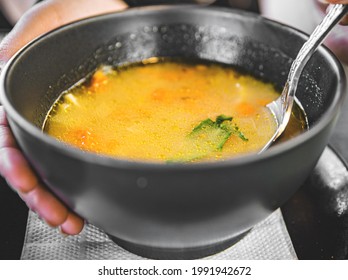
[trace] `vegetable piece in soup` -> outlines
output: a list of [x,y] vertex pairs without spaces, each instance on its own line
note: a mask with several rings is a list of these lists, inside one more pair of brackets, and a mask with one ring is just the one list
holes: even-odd
[[[210,63],[185,63],[178,61],[152,59],[144,63],[125,66],[115,69],[105,66],[100,68],[89,78],[65,92],[52,108],[44,125],[44,131],[61,141],[68,143],[83,150],[125,159],[170,162],[191,162],[209,160],[224,159],[247,153],[259,151],[272,136],[276,128],[276,123],[274,118],[264,106],[279,96],[272,85],[258,80],[248,75],[241,74],[234,69],[223,65]],[[293,117],[292,123],[293,131],[289,134],[296,134],[305,128],[303,122]]]

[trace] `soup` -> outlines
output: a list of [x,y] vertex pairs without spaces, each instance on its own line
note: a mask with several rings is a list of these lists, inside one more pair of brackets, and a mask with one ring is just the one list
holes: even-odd
[[[125,159],[170,162],[192,162],[206,160],[224,159],[247,153],[259,151],[276,131],[276,122],[274,116],[265,108],[266,104],[277,98],[279,94],[272,85],[256,79],[252,76],[240,73],[233,68],[218,64],[198,62],[187,63],[180,61],[151,58],[140,63],[116,68],[102,66],[92,75],[62,94],[47,116],[43,129],[47,133],[61,141],[87,151]],[[297,117],[293,114],[284,139],[288,138],[299,133],[307,127],[302,114]]]

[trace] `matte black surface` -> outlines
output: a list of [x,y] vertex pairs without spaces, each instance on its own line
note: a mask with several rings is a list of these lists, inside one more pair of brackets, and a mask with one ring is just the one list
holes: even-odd
[[338,193],[329,195],[322,186],[320,187],[312,181],[314,176],[308,179],[304,185],[289,202],[286,203],[282,209],[283,216],[287,225],[288,231],[299,259],[320,259],[324,260],[335,259],[348,259],[348,214],[341,216],[335,215],[333,206],[328,204],[323,207],[323,203],[329,203],[329,201],[338,197]]
[[0,219],[1,223],[0,232],[0,259],[19,259],[22,251],[25,232],[26,228],[28,212],[28,208],[26,206],[21,200],[17,194],[8,187],[4,179],[0,176]]
[[[170,244],[175,249],[209,247],[217,242],[234,238],[239,232],[247,230],[289,199],[304,181],[312,169],[328,141],[337,113],[331,105],[337,102],[344,87],[343,75],[335,60],[322,48],[310,62],[300,84],[298,97],[305,107],[312,127],[317,127],[306,134],[261,156],[249,156],[242,159],[218,163],[187,165],[163,165],[126,162],[85,154],[60,144],[41,134],[9,109],[8,114],[13,131],[34,167],[52,191],[73,209],[110,234],[137,245],[165,248]],[[136,61],[151,56],[178,56],[200,58],[236,65],[263,79],[272,81],[280,88],[284,82],[290,62],[303,42],[305,37],[298,32],[265,20],[258,16],[215,9],[209,10],[178,7],[173,9],[138,10],[92,19],[66,27],[29,46],[15,61],[7,75],[6,89],[10,101],[25,119],[39,127],[47,110],[60,92],[88,73],[98,64],[108,62],[117,65],[124,62]],[[139,178],[146,178],[149,183],[146,189],[139,188],[136,183]],[[280,169],[286,163],[288,168]],[[324,74],[320,69],[328,69]],[[22,83],[15,83],[20,78]]]

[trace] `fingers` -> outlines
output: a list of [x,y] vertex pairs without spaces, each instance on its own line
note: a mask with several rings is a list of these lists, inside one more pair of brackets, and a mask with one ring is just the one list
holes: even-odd
[[119,11],[126,8],[127,6],[122,0],[71,0],[67,1],[57,0],[46,0],[41,3],[36,5],[26,13],[22,17],[10,33],[2,42],[0,46],[0,61],[3,63],[9,60],[13,55],[17,51],[26,44],[35,38],[43,34],[60,26],[76,20],[92,16],[109,12]]
[[27,205],[30,209],[38,214],[47,224],[53,227],[59,227],[61,234],[74,235],[79,234],[82,230],[84,226],[84,220],[75,214],[71,212],[57,199],[41,185],[37,185],[33,190],[27,193],[20,193],[20,197],[25,201]]
[[348,0],[319,0],[324,3],[339,4],[348,4]]
[[[326,1],[332,4],[348,4],[348,0],[328,0]],[[348,23],[348,15],[344,17],[340,23],[344,25],[347,25]]]
[[75,235],[81,232],[84,226],[84,221],[79,217],[73,213],[69,212],[68,215],[67,220],[66,218],[65,222],[60,225],[60,230],[63,234],[74,235]]
[[61,226],[65,234],[77,234],[82,230],[84,223],[82,219],[69,211],[66,207],[44,187],[40,183],[34,172],[32,170],[21,152],[16,145],[12,134],[8,125],[3,107],[0,105],[0,175],[4,177],[8,183],[19,195],[26,203],[29,208],[35,212],[51,226],[56,227]]
[[[325,4],[348,4],[348,0],[318,0],[321,2]],[[348,25],[348,15],[344,17],[340,23],[344,25]]]
[[342,19],[341,24],[346,25],[348,25],[348,16],[345,16],[343,20]]
[[20,192],[20,197],[25,201],[27,205],[30,209],[38,214],[41,218],[45,220],[46,223],[53,227],[57,227],[65,223],[68,216],[68,212],[67,208],[50,193],[45,188],[40,185],[36,185],[30,192],[24,193]]
[[84,226],[84,222],[82,218],[71,212],[54,196],[44,187],[38,183],[30,192],[25,193],[19,192],[19,194],[22,199],[32,211],[36,212],[47,224],[53,227],[59,227],[62,234],[73,235],[79,234],[82,230]]
[[36,177],[30,168],[21,152],[17,148],[9,147],[2,147],[0,150],[0,173],[6,180],[10,186],[14,187],[17,192],[26,193],[31,191],[37,186],[38,182]]
[[13,137],[11,132],[8,128],[8,125],[4,110],[2,106],[0,104],[0,147],[15,147],[16,145]]
[[[34,211],[50,225],[59,227],[64,234],[77,234],[83,229],[84,221],[79,217],[71,212],[55,197],[43,186],[42,186],[21,152],[17,147],[13,136],[9,128],[4,111],[2,106],[0,106],[0,175],[4,177],[12,188],[15,190],[26,203],[30,209]],[[122,0],[71,0],[67,1],[57,0],[47,0],[39,4],[37,4],[22,17],[11,32],[0,44],[0,63],[4,63],[10,59],[20,48],[38,36],[62,25],[79,19],[104,13],[118,11],[128,7]]]
[[0,173],[7,181],[11,186],[15,186],[18,191],[24,192],[28,192],[32,190],[37,184],[37,179],[31,170],[25,159],[22,154],[17,148],[14,139],[10,130],[8,126],[4,110],[2,106],[0,106]]

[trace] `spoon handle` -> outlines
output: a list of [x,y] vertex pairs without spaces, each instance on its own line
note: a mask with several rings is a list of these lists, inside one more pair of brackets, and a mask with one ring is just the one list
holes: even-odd
[[303,69],[312,55],[323,41],[332,29],[348,12],[348,5],[336,4],[337,5],[332,5],[332,7],[321,23],[317,27],[313,32],[306,43],[301,48],[296,58],[293,62],[291,66],[287,80],[281,95],[274,101],[266,105],[276,118],[278,126],[276,131],[272,137],[259,152],[260,154],[267,149],[284,131],[290,118],[295,98],[295,95],[299,79]]
[[303,46],[299,52],[296,58],[293,62],[289,73],[287,81],[281,96],[282,101],[283,105],[289,104],[286,108],[282,108],[286,111],[291,111],[293,102],[299,79],[301,75],[303,69],[312,55],[323,41],[331,30],[348,12],[348,5],[336,4],[337,5],[332,5],[332,7],[328,13],[322,21],[316,28],[313,32],[308,40]]

